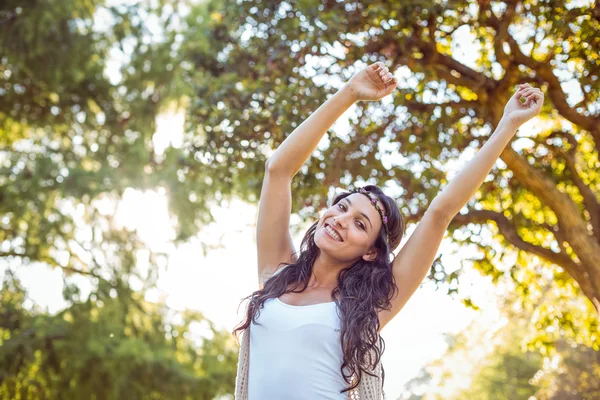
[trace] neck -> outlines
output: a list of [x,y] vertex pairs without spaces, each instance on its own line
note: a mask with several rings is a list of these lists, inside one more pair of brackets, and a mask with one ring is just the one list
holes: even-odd
[[350,262],[341,262],[338,260],[334,260],[330,258],[325,254],[321,252],[315,261],[308,287],[315,289],[332,289],[338,286],[338,275],[341,270],[349,267],[353,264]]

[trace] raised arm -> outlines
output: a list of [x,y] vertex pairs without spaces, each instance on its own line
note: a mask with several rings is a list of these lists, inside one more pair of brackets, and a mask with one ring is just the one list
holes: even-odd
[[[492,135],[481,149],[474,157],[432,202],[414,232],[395,258],[393,264],[393,273],[399,290],[397,295],[392,301],[392,309],[379,312],[380,330],[399,312],[419,286],[426,275],[435,257],[449,223],[479,188],[502,152],[522,124],[539,114],[544,100],[544,94],[539,90],[528,85],[521,85],[519,90],[511,97],[506,106],[503,117]],[[525,104],[520,102],[520,98],[526,98]]]
[[348,86],[344,87],[330,98],[296,129],[292,133],[277,149],[273,155],[268,159],[260,197],[257,227],[257,257],[259,289],[264,287],[264,283],[272,276],[282,262],[295,262],[297,258],[289,229],[292,197],[291,192],[291,186],[292,178],[299,170],[314,150],[325,133],[332,125],[355,101],[354,93]]
[[330,98],[296,129],[292,133],[277,149],[267,162],[260,199],[257,226],[257,246],[259,287],[263,288],[264,284],[282,262],[295,262],[297,258],[289,231],[289,225],[291,209],[291,183],[292,179],[312,153],[325,133],[342,114],[357,100],[378,100],[387,95],[396,87],[396,81],[382,63],[375,63],[354,75],[342,88]]

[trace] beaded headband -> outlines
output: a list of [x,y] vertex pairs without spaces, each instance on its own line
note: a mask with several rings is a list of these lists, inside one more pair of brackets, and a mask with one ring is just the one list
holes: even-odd
[[386,240],[387,241],[389,246],[389,233],[387,225],[387,216],[383,216],[383,212],[377,203],[377,199],[372,197],[371,196],[368,191],[363,188],[356,188],[351,191],[351,193],[361,193],[368,197],[370,200],[371,204],[373,204],[375,208],[376,208],[382,219],[385,232],[386,236]]

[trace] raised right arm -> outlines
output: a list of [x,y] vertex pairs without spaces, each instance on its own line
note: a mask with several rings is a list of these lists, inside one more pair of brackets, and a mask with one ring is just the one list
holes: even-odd
[[355,102],[352,92],[345,86],[331,97],[297,128],[292,133],[277,149],[267,162],[265,168],[265,172],[259,205],[259,211],[257,225],[257,246],[259,287],[263,287],[264,283],[275,271],[281,262],[295,262],[297,258],[289,229],[289,225],[291,210],[291,182],[293,177],[299,170],[317,146],[322,137],[338,118]]
[[257,247],[259,284],[262,288],[264,283],[275,271],[282,262],[296,262],[296,257],[289,229],[291,206],[291,181],[316,148],[323,136],[333,124],[351,105],[360,100],[378,100],[392,92],[396,85],[396,79],[382,63],[375,63],[354,75],[351,80],[325,102],[285,139],[266,163],[266,169],[261,194],[257,227]]

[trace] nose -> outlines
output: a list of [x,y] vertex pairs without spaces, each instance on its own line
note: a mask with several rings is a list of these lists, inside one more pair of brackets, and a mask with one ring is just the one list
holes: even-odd
[[334,217],[333,220],[333,225],[336,227],[342,227],[345,225],[342,225],[339,221],[340,218],[338,217]]

